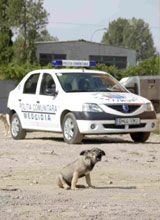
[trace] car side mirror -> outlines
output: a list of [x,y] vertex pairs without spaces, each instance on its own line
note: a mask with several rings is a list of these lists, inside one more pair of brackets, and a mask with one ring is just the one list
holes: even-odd
[[53,96],[55,96],[59,93],[54,89],[56,88],[47,88],[45,91],[46,95]]
[[130,92],[135,94],[135,92],[134,88],[127,88]]

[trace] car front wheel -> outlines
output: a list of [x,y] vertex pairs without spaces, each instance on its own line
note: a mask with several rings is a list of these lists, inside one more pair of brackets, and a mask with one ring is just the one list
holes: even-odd
[[151,132],[137,132],[135,133],[131,133],[130,135],[133,141],[136,142],[143,142],[147,141],[148,137],[149,139],[150,133]]
[[77,125],[76,119],[74,115],[75,114],[69,113],[67,113],[64,118],[63,121],[62,125],[64,141],[69,144],[76,144],[81,142],[83,138],[83,134],[80,133]]
[[12,137],[17,140],[24,139],[26,135],[26,131],[22,128],[20,120],[17,114],[16,113],[14,114],[13,115],[11,119],[11,123],[10,128]]

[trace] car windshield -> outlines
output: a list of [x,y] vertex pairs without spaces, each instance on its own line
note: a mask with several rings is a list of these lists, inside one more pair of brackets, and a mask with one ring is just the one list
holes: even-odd
[[117,80],[112,77],[108,74],[90,73],[70,73],[66,72],[68,73],[57,73],[57,76],[64,91],[67,92],[126,92],[126,91]]

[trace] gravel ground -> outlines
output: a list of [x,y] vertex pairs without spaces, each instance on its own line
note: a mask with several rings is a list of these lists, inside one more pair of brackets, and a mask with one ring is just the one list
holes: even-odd
[[[137,144],[132,142],[129,135],[99,136],[87,136],[81,145],[68,145],[64,143],[61,135],[49,133],[29,133],[25,140],[16,141],[9,137],[5,137],[3,133],[3,126],[0,120],[0,220],[47,220],[96,220],[94,219],[103,220],[160,220],[160,134],[152,134],[149,140],[143,144]],[[95,189],[89,189],[87,188],[75,190],[66,190],[58,188],[56,184],[56,177],[62,167],[76,159],[81,151],[94,147],[98,147],[105,151],[106,155],[95,167],[91,174],[92,182],[96,187]],[[86,185],[84,177],[78,183]]]

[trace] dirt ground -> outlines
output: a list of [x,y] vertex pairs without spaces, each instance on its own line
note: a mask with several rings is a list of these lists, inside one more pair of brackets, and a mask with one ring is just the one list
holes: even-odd
[[[99,136],[87,136],[81,145],[69,145],[63,142],[62,135],[47,133],[29,133],[25,140],[16,141],[9,137],[5,137],[3,133],[4,129],[0,120],[0,220],[73,220],[96,220],[160,220],[160,134],[152,134],[149,140],[143,144],[136,144],[132,142],[129,135]],[[56,184],[56,177],[61,168],[77,158],[82,150],[89,149],[93,147],[98,147],[104,150],[106,155],[95,167],[91,174],[92,182],[96,187],[95,189],[86,188],[75,190],[66,190],[58,188]],[[86,185],[84,177],[78,183]]]

